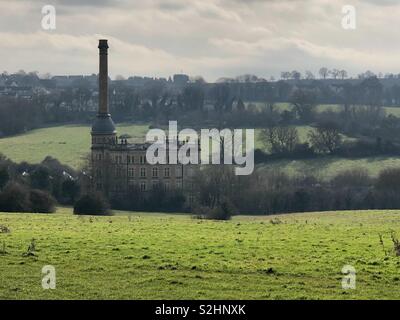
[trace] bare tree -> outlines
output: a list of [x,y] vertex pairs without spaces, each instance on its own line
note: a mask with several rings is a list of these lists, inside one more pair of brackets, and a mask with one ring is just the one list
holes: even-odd
[[295,70],[294,69],[291,73],[291,78],[298,81],[299,80],[301,79],[301,73]]
[[329,73],[329,72],[328,68],[324,67],[322,67],[321,69],[320,67],[319,74],[321,77],[322,78],[325,80],[327,77]]
[[290,79],[291,75],[291,74],[292,73],[288,72],[284,71],[286,72],[281,72],[281,78],[284,80],[286,80]]
[[330,71],[330,73],[334,79],[338,79],[337,78],[340,74],[340,70],[339,70],[335,68],[334,69]]
[[305,77],[307,80],[311,80],[315,79],[315,77],[313,73],[311,71],[307,70],[305,73]]
[[331,122],[327,122],[320,124],[314,129],[309,133],[309,137],[311,145],[317,152],[322,153],[333,153],[340,147],[342,140],[338,127],[335,123]]
[[366,79],[376,77],[376,76],[372,71],[368,70],[367,71],[358,75],[358,78],[361,79]]
[[298,116],[301,120],[306,121],[310,120],[313,116],[314,111],[316,106],[316,96],[314,91],[309,90],[299,89],[294,92],[290,98],[290,101],[296,112]]
[[198,196],[198,204],[206,207],[214,208],[220,204],[223,199],[231,199],[234,197],[238,181],[238,177],[234,173],[234,167],[230,165],[219,165],[217,166],[209,166],[203,170],[199,170],[193,178],[193,182],[196,187],[196,193]]
[[343,80],[348,77],[347,71],[345,70],[340,70],[339,75],[341,78]]
[[267,128],[262,130],[260,134],[260,138],[264,145],[273,153],[283,153],[292,152],[295,148],[299,141],[299,137],[297,129],[294,127],[273,127]]

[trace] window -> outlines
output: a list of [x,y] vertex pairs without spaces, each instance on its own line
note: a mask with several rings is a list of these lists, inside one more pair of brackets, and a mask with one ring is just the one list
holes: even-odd
[[145,164],[145,156],[140,156],[140,164]]
[[130,164],[131,162],[131,156],[128,155],[127,158],[127,163]]
[[118,155],[114,158],[116,159],[116,163],[122,163],[122,156],[118,156]]
[[157,181],[153,181],[152,186],[153,190],[156,190],[158,186],[158,182]]
[[144,191],[146,191],[146,182],[141,182],[140,186],[140,190],[143,192]]
[[167,166],[164,170],[164,176],[165,178],[169,178],[170,176],[170,168],[168,167]]
[[181,178],[182,176],[182,167],[178,166],[176,166],[175,169],[175,175],[177,178]]
[[130,177],[134,177],[134,168],[129,168],[128,171],[128,176]]
[[122,169],[121,168],[117,168],[116,171],[116,177],[122,177]]
[[157,178],[158,176],[158,168],[157,167],[153,167],[152,170],[152,176],[153,178]]
[[164,189],[166,192],[170,190],[170,183],[168,180],[166,183],[165,181],[164,188]]
[[177,189],[182,189],[182,182],[181,181],[177,181],[176,183]]
[[140,171],[140,177],[145,178],[146,176],[146,168],[141,168]]
[[130,187],[134,187],[136,184],[136,182],[132,180],[131,179],[128,183]]

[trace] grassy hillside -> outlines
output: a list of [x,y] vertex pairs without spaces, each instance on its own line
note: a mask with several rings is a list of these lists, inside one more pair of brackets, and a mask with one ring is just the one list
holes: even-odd
[[326,179],[332,177],[341,172],[346,170],[363,168],[367,170],[371,176],[377,176],[382,169],[389,168],[400,168],[400,158],[394,157],[374,157],[355,159],[346,159],[335,157],[322,157],[317,159],[295,160],[284,160],[272,161],[258,166],[258,170],[279,170],[293,176],[296,175],[312,175]]
[[[69,125],[64,126],[45,128],[36,130],[17,136],[0,139],[0,152],[16,162],[25,161],[32,163],[40,163],[48,154],[77,169],[90,150],[90,126],[77,126]],[[400,158],[386,157],[374,157],[354,160],[331,157],[327,158],[306,160],[285,160],[275,161],[261,166],[261,168],[270,168],[283,170],[290,174],[303,174],[310,173],[319,174],[324,177],[328,177],[333,175],[339,171],[356,167],[364,167],[372,174],[377,174],[382,168],[400,166]],[[118,128],[118,134],[129,134],[134,141],[142,140],[148,130],[148,125],[120,125]],[[302,143],[308,140],[308,133],[311,127],[307,126],[297,126]],[[260,128],[255,131],[256,136],[256,140],[255,144],[256,148],[264,148],[259,138]]]
[[[13,214],[0,214],[0,224],[11,228],[11,234],[0,233],[0,248],[4,243],[7,253],[0,255],[0,299],[34,298],[53,299],[57,298],[70,299],[147,299],[151,298],[168,299],[329,299],[368,299],[400,298],[398,270],[400,259],[393,255],[385,256],[378,235],[382,233],[386,250],[393,247],[390,238],[390,230],[400,231],[400,211],[371,211],[297,214],[276,216],[274,225],[269,217],[237,217],[228,222],[202,221],[183,216],[137,213],[130,216],[122,215],[111,217],[79,217],[71,215],[68,209],[63,209],[55,215]],[[41,286],[41,270],[44,265],[54,265],[57,273],[57,289],[44,291]],[[343,290],[341,286],[342,275],[341,270],[344,265],[353,265],[357,272],[356,290]],[[23,257],[32,238],[37,239],[35,256]]]
[[[330,110],[335,112],[343,109],[343,107],[339,105],[333,104],[324,104],[316,106],[316,110],[317,112],[321,112]],[[398,117],[400,116],[400,107],[383,107],[387,115],[391,114]],[[287,110],[291,110],[292,108],[289,103],[276,103],[276,106],[277,110],[282,111]],[[248,106],[251,104],[255,106],[260,109],[265,108],[265,103],[259,102],[245,102],[246,106]]]
[[[81,164],[84,158],[90,152],[90,126],[74,125],[67,125],[65,126],[53,127],[34,130],[22,135],[0,139],[0,152],[16,162],[26,161],[32,163],[40,163],[45,157],[49,155],[58,159],[62,162],[76,168]],[[148,129],[148,125],[121,125],[117,127],[119,135],[128,134],[137,139],[144,137]]]
[[[67,125],[65,126],[51,127],[31,131],[25,134],[0,139],[0,152],[16,162],[26,161],[32,163],[40,163],[45,157],[49,155],[58,159],[62,162],[76,168],[82,163],[85,157],[90,152],[90,126],[74,125]],[[128,134],[132,137],[131,141],[143,141],[144,138],[149,128],[147,125],[119,125],[117,129],[119,135]],[[299,134],[302,141],[306,141],[308,133],[311,127],[307,126],[298,126]],[[255,131],[255,148],[263,148],[262,144],[259,139],[260,128]]]

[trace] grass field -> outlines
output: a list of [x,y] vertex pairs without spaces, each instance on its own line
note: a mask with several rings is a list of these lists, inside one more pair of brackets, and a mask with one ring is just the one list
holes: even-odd
[[[0,139],[0,152],[12,160],[16,162],[26,161],[32,163],[40,163],[45,157],[49,155],[58,159],[63,163],[75,168],[78,168],[83,162],[85,157],[90,151],[90,145],[91,141],[90,132],[91,128],[90,125],[86,126],[80,125],[66,125],[64,126],[52,127],[35,130],[17,136]],[[144,137],[148,129],[148,125],[121,125],[117,127],[119,135],[128,134],[134,139],[139,139]]]
[[273,161],[257,166],[258,170],[272,170],[276,171],[279,170],[286,173],[291,176],[298,175],[311,175],[325,179],[330,178],[341,172],[352,169],[358,169],[362,168],[367,170],[371,176],[377,176],[382,169],[389,168],[400,168],[400,158],[396,157],[374,157],[355,159],[347,159],[335,157],[322,157],[317,159],[295,160],[283,160]]
[[[78,168],[90,150],[90,126],[77,126],[69,125],[64,126],[45,128],[36,130],[17,136],[0,139],[0,152],[16,162],[26,161],[32,163],[40,163],[45,157],[49,155],[58,159],[63,163]],[[353,160],[330,157],[328,158],[306,160],[284,160],[274,161],[260,166],[260,168],[265,168],[280,169],[292,175],[312,173],[325,177],[329,177],[340,171],[357,167],[365,167],[371,174],[375,175],[382,169],[388,167],[400,167],[400,158],[386,157],[375,157]],[[118,125],[118,134],[129,134],[133,140],[138,141],[143,139],[148,129],[148,125]],[[308,126],[297,126],[301,142],[307,142],[308,133],[312,128]],[[255,144],[256,148],[264,148],[259,138],[260,128],[255,131],[256,137]]]
[[[272,217],[236,217],[231,221],[223,222],[196,220],[184,215],[171,215],[139,213],[109,217],[79,217],[71,215],[70,209],[61,209],[55,215],[23,214],[0,214],[0,224],[10,228],[10,233],[0,233],[0,248],[4,244],[7,253],[0,255],[0,299],[170,299],[392,299],[400,299],[400,258],[392,254],[386,256],[379,241],[379,233],[383,235],[386,250],[393,247],[390,237],[391,230],[400,231],[400,211],[370,211],[297,214],[274,216],[275,224],[271,223]],[[340,271],[344,265],[353,265],[357,271],[356,290],[343,290],[341,284],[343,275]],[[56,269],[57,282],[55,290],[43,290],[41,286],[43,265],[53,265]],[[32,238],[36,239],[35,256],[23,257]]]
[[[322,112],[330,110],[335,112],[343,109],[343,107],[339,105],[335,104],[324,104],[316,106],[316,110],[318,112]],[[400,107],[383,107],[387,115],[391,114],[395,116],[400,117]],[[277,110],[282,111],[287,110],[291,110],[292,108],[289,103],[276,103],[276,106]],[[248,106],[251,104],[255,106],[260,109],[265,108],[265,103],[259,102],[245,102],[246,106]]]
[[[16,162],[26,161],[30,163],[39,163],[48,155],[56,158],[74,168],[78,168],[83,162],[85,158],[90,151],[90,126],[76,125],[67,125],[63,126],[44,128],[31,131],[25,134],[0,139],[0,152],[12,160]],[[124,124],[117,127],[118,135],[128,134],[132,137],[130,141],[143,141],[146,134],[149,129],[149,125],[132,125]],[[297,126],[302,141],[306,141],[308,133],[311,127],[307,126]],[[256,139],[255,144],[255,148],[262,148],[263,146],[259,139],[260,129],[256,129],[255,134]]]

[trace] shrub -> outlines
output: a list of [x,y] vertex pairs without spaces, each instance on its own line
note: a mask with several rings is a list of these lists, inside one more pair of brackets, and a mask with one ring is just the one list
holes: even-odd
[[365,168],[355,168],[353,169],[345,170],[339,173],[331,180],[331,184],[337,189],[349,188],[353,187],[354,188],[358,188],[367,187],[371,185],[371,179],[368,172]]
[[77,181],[68,179],[63,182],[61,188],[63,197],[67,198],[69,203],[74,203],[80,193],[80,186],[78,182]]
[[5,187],[3,191],[0,195],[0,211],[7,212],[30,212],[31,208],[30,195],[29,189],[20,184],[13,182],[9,182]]
[[228,200],[224,200],[217,206],[213,208],[207,207],[199,207],[194,209],[193,212],[197,217],[205,219],[216,220],[230,220],[231,218],[237,211],[233,204]]
[[46,167],[42,165],[39,165],[30,175],[31,184],[32,188],[43,190],[51,190],[51,178],[50,170]]
[[8,168],[6,166],[2,166],[1,168],[0,166],[0,189],[1,189],[6,185],[10,178],[9,171],[8,173]]
[[95,193],[89,194],[84,195],[75,203],[74,210],[74,214],[81,215],[102,215],[106,216],[111,214],[107,200],[99,193]]
[[397,194],[400,190],[400,168],[387,168],[389,169],[385,169],[380,172],[376,182],[376,187],[378,190],[396,192]]
[[335,152],[341,146],[342,140],[339,130],[339,128],[337,124],[333,122],[324,122],[326,123],[321,123],[314,129],[309,132],[309,139],[312,146],[317,152],[322,153],[327,153],[331,154]]
[[37,190],[33,189],[35,190],[31,190],[30,194],[31,210],[29,211],[36,213],[51,213],[55,212],[55,206],[56,202],[52,196],[48,193],[40,190]]

